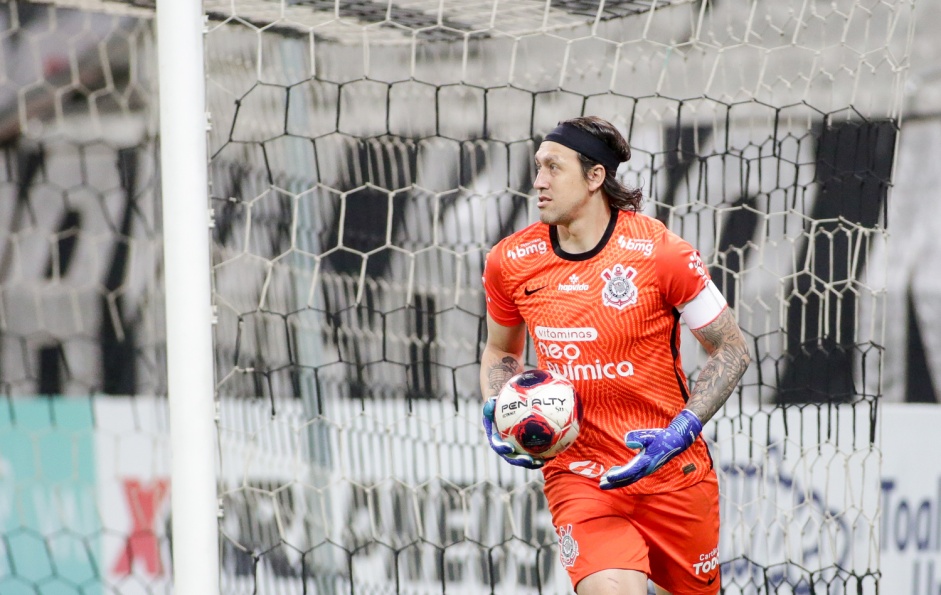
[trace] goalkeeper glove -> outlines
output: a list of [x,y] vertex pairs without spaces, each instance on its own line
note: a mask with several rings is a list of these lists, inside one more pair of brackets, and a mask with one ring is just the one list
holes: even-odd
[[667,428],[648,429],[629,431],[625,437],[625,443],[628,448],[641,450],[625,465],[613,467],[600,480],[600,489],[613,489],[629,485],[656,471],[673,458],[693,444],[702,429],[702,423],[692,411],[685,409],[675,417]]
[[492,396],[485,403],[483,407],[483,426],[489,442],[492,449],[511,465],[523,467],[530,469],[538,469],[544,465],[544,461],[536,458],[526,453],[520,453],[510,444],[501,438],[495,426],[494,419],[494,414],[496,402],[496,396]]

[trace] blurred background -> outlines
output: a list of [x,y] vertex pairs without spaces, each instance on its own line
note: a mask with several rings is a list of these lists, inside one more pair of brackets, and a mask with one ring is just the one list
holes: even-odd
[[[941,70],[936,64],[941,5],[927,0],[632,1],[558,0],[480,1],[204,0],[209,154],[214,340],[212,361],[216,382],[222,578],[225,593],[569,593],[538,477],[498,463],[479,432],[478,360],[486,325],[480,279],[485,254],[500,238],[534,220],[532,152],[558,120],[595,113],[614,122],[631,142],[634,156],[618,173],[647,196],[644,210],[696,245],[750,340],[755,364],[707,432],[723,485],[723,580],[725,593],[936,593],[941,583],[941,463],[912,459],[941,415],[941,286],[934,257],[940,257]],[[61,0],[0,4],[0,593],[171,593],[169,461],[169,447],[154,2]],[[703,354],[684,330],[683,362],[693,381]]]

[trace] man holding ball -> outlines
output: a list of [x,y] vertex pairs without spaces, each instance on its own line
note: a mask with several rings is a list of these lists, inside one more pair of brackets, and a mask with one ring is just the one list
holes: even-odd
[[[734,316],[693,247],[656,220],[640,213],[641,192],[622,185],[616,178],[618,164],[631,158],[629,144],[611,123],[592,116],[566,120],[546,136],[535,155],[540,221],[501,240],[488,255],[483,278],[487,303],[487,341],[481,357],[481,387],[484,398],[484,423],[492,448],[510,464],[543,470],[545,493],[559,540],[561,560],[578,595],[646,595],[648,576],[662,592],[678,595],[719,593],[720,585],[718,558],[719,518],[718,482],[706,443],[698,434],[725,402],[750,363],[747,345]],[[584,413],[577,441],[557,456],[547,461],[516,450],[492,430],[495,396],[509,379],[522,371],[526,332],[532,336],[540,368],[561,374],[573,383],[581,397]],[[680,360],[680,321],[685,323],[709,355],[691,391]]]

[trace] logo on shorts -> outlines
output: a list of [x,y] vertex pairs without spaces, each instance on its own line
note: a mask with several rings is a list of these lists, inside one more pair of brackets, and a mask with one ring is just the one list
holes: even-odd
[[[696,575],[709,574],[719,566],[718,553],[718,547],[717,547],[707,553],[701,554],[699,556],[699,561],[692,565]],[[715,577],[709,580],[709,584],[711,584]]]
[[574,566],[575,561],[579,553],[577,541],[571,536],[572,528],[572,524],[558,528],[559,539],[560,559],[563,566],[567,568]]

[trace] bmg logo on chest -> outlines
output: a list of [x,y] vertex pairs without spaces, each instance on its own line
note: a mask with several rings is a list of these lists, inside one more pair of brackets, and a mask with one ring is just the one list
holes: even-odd
[[543,240],[537,240],[533,240],[514,246],[509,247],[506,254],[508,258],[512,259],[523,258],[536,254],[543,254],[547,253],[548,249],[547,243]]
[[618,237],[617,243],[622,248],[626,250],[642,252],[647,257],[651,256],[654,245],[653,240],[647,239],[625,238],[623,235]]

